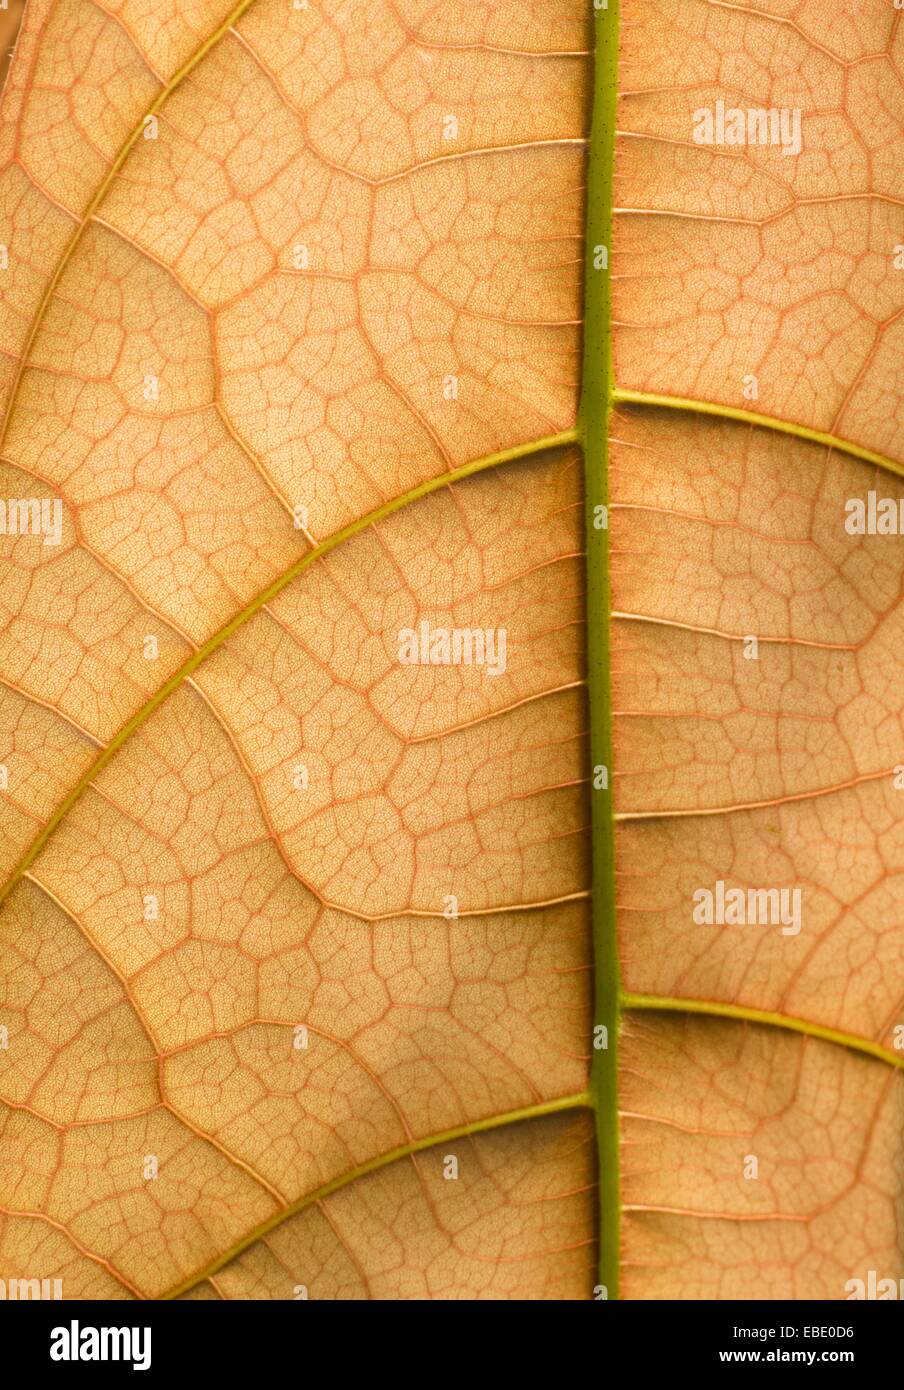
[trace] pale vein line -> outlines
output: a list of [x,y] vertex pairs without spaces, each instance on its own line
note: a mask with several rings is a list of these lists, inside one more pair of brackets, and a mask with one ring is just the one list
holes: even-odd
[[478,726],[489,723],[531,704],[541,701],[550,700],[557,695],[586,686],[586,680],[582,678],[563,683],[528,695],[496,709],[492,709],[469,720],[462,721],[439,730],[411,736],[403,740],[406,747],[441,740],[447,737]]
[[254,46],[240,30],[232,28],[231,33],[248,53],[258,69],[273,88],[288,110],[292,112],[305,128],[306,142],[323,165],[372,189],[378,189],[410,177],[437,165],[480,157],[567,146],[587,148],[587,137],[554,137],[508,143],[497,146],[484,146],[455,151],[423,159],[382,177],[371,177],[329,158],[325,152],[315,145],[308,134],[305,114],[293,100],[277,75]]
[[832,785],[746,802],[720,805],[716,807],[643,810],[615,813],[616,821],[686,818],[704,816],[726,815],[738,812],[764,809],[818,798],[852,789],[862,785],[887,779],[891,780],[896,769],[888,769],[877,772],[863,774]]
[[896,208],[904,207],[904,200],[890,195],[877,192],[866,191],[861,193],[840,194],[798,199],[761,218],[703,213],[678,209],[645,207],[619,206],[613,209],[615,215],[672,218],[703,223],[712,223],[759,228],[766,227],[796,213],[801,207],[820,206],[862,201],[883,203]]
[[[749,635],[737,634],[707,626],[689,623],[653,615],[647,615],[613,609],[610,616],[615,619],[677,629],[683,631],[697,634],[717,637],[729,642],[742,643],[749,640]],[[853,652],[859,649],[855,644],[845,643],[832,643],[790,636],[757,634],[757,640],[767,644],[790,645],[814,648],[820,650],[832,650]]]
[[43,1212],[24,1209],[16,1209],[0,1204],[0,1214],[13,1218],[34,1220],[47,1225],[57,1231],[83,1256],[92,1262],[104,1268],[115,1281],[126,1289],[138,1299],[145,1297],[140,1290],[123,1274],[105,1258],[87,1247],[60,1221]]
[[42,325],[48,308],[62,277],[94,216],[137,141],[143,134],[146,117],[157,113],[172,93],[251,5],[255,0],[241,0],[224,21],[176,72],[144,113],[123,144],[86,209],[80,222],[66,246],[40,301],[18,359],[17,369],[11,385],[7,408],[0,431],[0,452],[3,449],[23,378],[38,333]]
[[716,1220],[732,1222],[757,1223],[779,1222],[796,1224],[807,1223],[812,1219],[808,1215],[799,1214],[719,1212],[712,1212],[655,1204],[625,1203],[622,1207],[622,1211],[642,1214],[647,1213],[663,1214],[686,1217],[691,1217],[702,1220]]
[[846,60],[818,41],[812,34],[808,34],[797,21],[790,17],[777,15],[767,10],[758,10],[749,5],[738,3],[734,0],[705,0],[711,8],[717,8],[757,21],[768,21],[787,28],[797,35],[806,47],[821,53],[838,66],[846,70],[863,63],[887,57],[887,53],[881,52],[864,54],[853,60]]
[[589,1093],[582,1092],[536,1105],[525,1107],[462,1125],[437,1134],[427,1136],[390,1150],[342,1174],[302,1197],[252,1230],[209,1264],[160,1296],[164,1300],[174,1299],[216,1273],[290,1217],[355,1181],[394,1162],[435,1146],[523,1121],[593,1106]]
[[125,1000],[133,1012],[156,1055],[157,1087],[161,1105],[184,1129],[212,1147],[233,1166],[243,1171],[277,1203],[285,1203],[286,1199],[271,1183],[250,1164],[228,1149],[212,1134],[202,1129],[179,1111],[167,1094],[160,1063],[165,1059],[158,1047],[152,1030],[141,1007],[130,989],[128,979],[84,924],[77,912],[60,899],[49,886],[30,872],[24,876],[65,915],[119,983]]
[[584,59],[593,55],[590,49],[523,49],[480,42],[456,44],[424,39],[416,29],[410,27],[400,13],[394,0],[389,0],[389,7],[396,22],[413,48],[456,54],[474,51],[531,59],[580,57]]
[[0,685],[13,692],[27,703],[42,707],[62,721],[96,748],[103,748],[102,740],[81,724],[73,717],[67,714],[48,699],[42,698],[20,686],[10,678],[0,675]]
[[[261,592],[195,651],[186,660],[130,718],[99,754],[57,808],[44,827],[14,867],[0,891],[0,904],[4,901],[23,874],[31,865],[60,822],[118,750],[182,684],[237,630],[322,557],[349,539],[368,529],[411,503],[440,489],[486,470],[554,448],[576,443],[577,431],[573,427],[565,431],[488,455],[431,478],[364,515],[319,543]],[[556,902],[583,895],[574,893],[567,898],[550,900]],[[518,909],[514,905],[493,911]],[[550,905],[546,903],[521,906]]]

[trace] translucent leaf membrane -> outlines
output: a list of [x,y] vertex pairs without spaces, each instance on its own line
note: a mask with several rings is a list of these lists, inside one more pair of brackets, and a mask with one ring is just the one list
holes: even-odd
[[[385,520],[289,589],[138,728],[70,810],[2,909],[9,1049],[4,1055],[3,1206],[44,1212],[142,1294],[159,1294],[308,1192],[417,1139],[580,1092],[586,1083],[589,989],[584,853],[583,719],[578,616],[566,621],[565,594],[582,589],[573,459],[557,454],[469,480]],[[515,675],[485,676],[479,694],[463,668],[420,667],[399,687],[393,663],[399,630],[421,619],[476,628],[485,605],[508,634]],[[160,1176],[146,1180],[143,1155],[155,1156]],[[127,1197],[132,1215],[124,1226],[112,1213]]]
[[[844,502],[876,488],[896,498],[904,493],[898,480],[863,462],[784,435],[676,412],[629,408],[617,412],[612,433],[613,698],[616,756],[618,922],[623,986],[642,1008],[691,1009],[695,1016],[628,1011],[621,1051],[622,1155],[622,1296],[630,1298],[845,1299],[855,1279],[902,1277],[900,1131],[904,1122],[900,1043],[904,1009],[900,692],[902,680],[901,541],[887,535],[849,535]],[[727,891],[799,895],[797,911],[747,922],[695,917],[695,903],[721,881]],[[731,1020],[696,1016],[722,1010]]]
[[[615,369],[618,385],[739,406],[746,376],[758,378],[758,411],[843,436],[854,443],[901,458],[904,275],[894,270],[904,169],[901,127],[889,114],[901,106],[904,33],[893,5],[871,0],[835,7],[812,3],[707,4],[700,0],[634,0],[626,6],[622,33],[617,198],[619,268],[615,281]],[[697,112],[743,112],[745,142],[709,140]],[[777,113],[785,138],[763,140],[746,115],[751,110]]]
[[[792,1015],[873,1041],[891,1052],[904,1014],[904,857],[899,767],[904,743],[900,704],[904,642],[901,541],[887,535],[849,535],[844,503],[884,484],[870,465],[776,433],[674,413],[626,411],[613,425],[613,581],[618,808],[625,817],[618,831],[623,975],[628,990],[700,998]],[[693,892],[720,879],[743,889],[800,890],[802,928],[694,925]],[[885,490],[897,496],[902,485],[889,476]]]
[[[850,499],[903,499],[900,349],[900,132],[887,113],[901,104],[902,27],[892,7],[871,0],[835,9],[798,0],[739,5],[633,0],[623,10],[613,270],[615,409],[610,442],[612,645],[618,932],[625,1015],[622,1049],[622,1295],[631,1298],[846,1299],[849,1279],[901,1277],[901,1042],[904,1019],[904,909],[901,716],[904,552],[897,528],[857,533],[848,525]],[[704,415],[700,408],[765,417],[765,428]],[[740,918],[725,912],[726,892],[745,904]],[[743,125],[742,138],[725,138],[729,121]]]
[[[576,413],[586,56],[583,7],[347,3],[325,12],[286,4],[52,4],[33,0],[4,97],[0,192],[11,272],[3,276],[4,495],[62,504],[58,536],[3,535],[4,863],[13,883],[2,907],[2,1149],[3,1268],[63,1276],[66,1296],[157,1296],[179,1286],[320,1188],[448,1132],[585,1099],[590,1027],[580,458],[564,449],[454,486],[385,517],[421,484],[481,456],[571,429]],[[486,1293],[574,1291],[593,1254],[587,1134],[563,1240],[549,1203],[529,1221],[496,1215],[494,1177],[547,1196],[557,1163],[570,1183],[569,1146],[534,1144],[529,1127],[481,1148],[462,1179],[479,1185],[486,1239],[512,1243],[528,1262],[488,1278]],[[430,633],[486,637],[491,665],[430,664]],[[373,515],[374,526],[306,569],[312,544]],[[449,1252],[436,1291],[479,1288],[483,1264],[457,1273]],[[429,629],[424,662],[401,665],[401,633]]]
[[[593,34],[584,1],[345,0],[341,3],[30,0],[0,110],[0,499],[23,499],[48,525],[0,533],[0,860],[0,1278],[62,1278],[64,1298],[592,1298],[610,1250],[627,1298],[845,1298],[849,1279],[900,1276],[901,996],[901,536],[846,531],[847,499],[901,493],[899,126],[902,27],[890,5],[623,0],[612,274],[615,393],[609,480],[617,894],[592,881],[582,480],[578,435],[582,243]],[[616,920],[623,990],[619,1105],[596,1122],[621,1136],[620,1208],[600,1195],[588,1095],[592,1025],[591,891]],[[695,894],[727,887],[800,896],[791,929],[695,922]],[[693,139],[698,112],[722,104],[801,114],[778,144],[726,148]],[[698,407],[766,416],[778,429],[707,417]]]
[[881,1278],[898,1279],[902,1274],[899,1224],[903,1181],[900,1146],[904,1101],[901,1071],[831,1043],[736,1021],[646,1015],[629,1021],[623,1042],[623,1297],[644,1299],[843,1300],[851,1296],[853,1279],[867,1282],[871,1270]]
[[579,1115],[540,1118],[432,1148],[367,1175],[296,1214],[182,1297],[208,1299],[494,1299],[585,1299],[595,1276],[595,1168],[591,1118]]

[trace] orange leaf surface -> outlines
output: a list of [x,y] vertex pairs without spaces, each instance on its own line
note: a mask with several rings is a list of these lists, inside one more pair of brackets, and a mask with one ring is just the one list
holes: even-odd
[[[838,15],[806,0],[627,0],[593,16],[584,0],[309,0],[28,0],[0,105],[0,441],[0,798],[0,1280],[62,1278],[65,1298],[331,1299],[844,1298],[850,1279],[900,1276],[904,893],[901,536],[845,529],[847,498],[902,495],[900,122],[903,26],[884,0],[860,0]],[[695,115],[718,104],[801,112],[801,148],[700,145]],[[800,921],[742,926],[696,922],[695,895],[715,886],[800,895]],[[601,78],[617,62],[620,91],[613,163],[613,109]]]

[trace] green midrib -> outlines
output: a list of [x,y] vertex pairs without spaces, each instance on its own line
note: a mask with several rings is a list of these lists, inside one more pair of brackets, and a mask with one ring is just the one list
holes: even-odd
[[599,1282],[609,1299],[618,1298],[620,1202],[617,1061],[620,997],[615,910],[615,898],[610,651],[610,588],[608,528],[597,527],[598,509],[608,505],[608,438],[613,399],[610,274],[607,268],[595,268],[597,247],[611,248],[618,44],[619,0],[610,0],[609,8],[595,12],[593,102],[588,163],[585,262],[584,333],[579,433],[584,457],[587,573],[587,660],[591,766],[607,768],[608,790],[591,790],[592,933],[595,981],[594,1025],[607,1029],[606,1048],[594,1049],[590,1089],[595,1105],[599,1190]]

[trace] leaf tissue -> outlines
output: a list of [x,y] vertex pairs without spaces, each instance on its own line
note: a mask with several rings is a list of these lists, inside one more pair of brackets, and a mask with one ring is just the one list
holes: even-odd
[[904,18],[887,0],[274,0],[12,0],[1,16],[0,188],[0,1273],[4,1296],[37,1279],[64,1299],[821,1299],[875,1297],[904,1277],[901,1238],[904,1010]]

